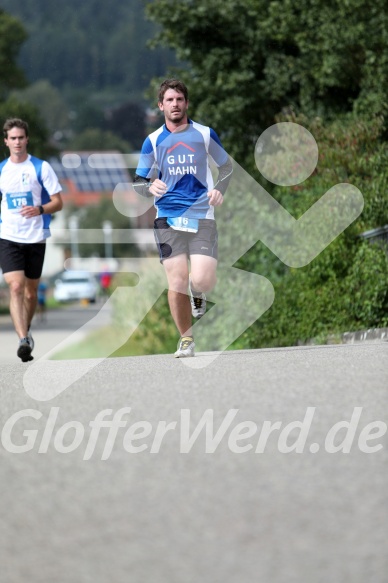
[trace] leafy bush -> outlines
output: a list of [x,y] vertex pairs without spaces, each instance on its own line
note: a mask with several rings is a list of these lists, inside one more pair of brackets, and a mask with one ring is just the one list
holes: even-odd
[[[314,339],[324,343],[329,335],[338,335],[346,331],[388,325],[388,248],[362,240],[359,236],[363,231],[379,227],[388,223],[388,144],[378,140],[383,130],[382,119],[376,118],[368,121],[351,117],[344,117],[324,126],[320,120],[295,119],[311,130],[318,143],[320,154],[317,172],[303,184],[287,189],[276,188],[274,194],[297,219],[329,188],[339,182],[348,182],[357,186],[363,194],[365,205],[361,216],[310,264],[305,268],[288,270],[275,286],[275,300],[272,308],[239,339],[238,346],[287,346]],[[249,254],[240,260],[240,266],[251,266],[255,257]],[[257,252],[257,263],[262,264],[261,255]],[[265,276],[271,279],[271,272]]]

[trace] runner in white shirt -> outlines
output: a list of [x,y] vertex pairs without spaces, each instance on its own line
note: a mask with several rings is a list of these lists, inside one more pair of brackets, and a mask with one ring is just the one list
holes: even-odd
[[1,217],[0,224],[0,266],[10,291],[10,311],[16,332],[19,337],[18,356],[24,363],[33,359],[31,353],[34,347],[34,342],[29,328],[37,306],[37,290],[42,271],[46,245],[45,241],[50,235],[49,226],[52,214],[62,209],[61,187],[53,170],[47,162],[29,155],[27,151],[28,139],[28,124],[22,120],[15,118],[6,120],[3,128],[5,141],[11,156],[0,164]]

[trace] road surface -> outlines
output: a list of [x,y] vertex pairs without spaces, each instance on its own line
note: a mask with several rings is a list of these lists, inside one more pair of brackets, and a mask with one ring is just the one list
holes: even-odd
[[[388,343],[257,350],[225,353],[203,369],[194,370],[168,355],[108,359],[100,362],[52,401],[36,401],[25,393],[23,381],[28,366],[14,360],[1,362],[1,523],[0,562],[3,583],[345,583],[386,583],[388,570],[387,433]],[[67,361],[68,373],[82,366],[82,361]]]
[[[35,342],[34,358],[37,359],[43,356],[50,350],[71,336],[71,334],[93,319],[100,311],[103,304],[99,303],[86,305],[78,304],[74,304],[57,309],[48,310],[45,321],[42,323],[36,315],[33,321],[32,331]],[[11,317],[9,316],[0,316],[0,363],[15,361],[18,344],[18,339],[13,327]]]

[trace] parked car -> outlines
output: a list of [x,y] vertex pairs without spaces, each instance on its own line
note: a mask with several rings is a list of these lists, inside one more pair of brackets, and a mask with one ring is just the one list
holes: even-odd
[[54,299],[59,302],[64,302],[78,300],[86,300],[92,303],[95,302],[98,294],[99,288],[98,284],[93,274],[85,271],[66,271],[55,281],[53,293]]

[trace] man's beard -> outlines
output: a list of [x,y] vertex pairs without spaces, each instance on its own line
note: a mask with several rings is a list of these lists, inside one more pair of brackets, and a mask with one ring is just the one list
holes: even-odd
[[[178,112],[173,112],[170,115],[169,121],[170,121],[173,123],[178,123],[182,121],[185,117],[186,115],[186,111],[180,111]],[[179,112],[179,116],[174,116],[172,115],[173,113],[178,114]]]

